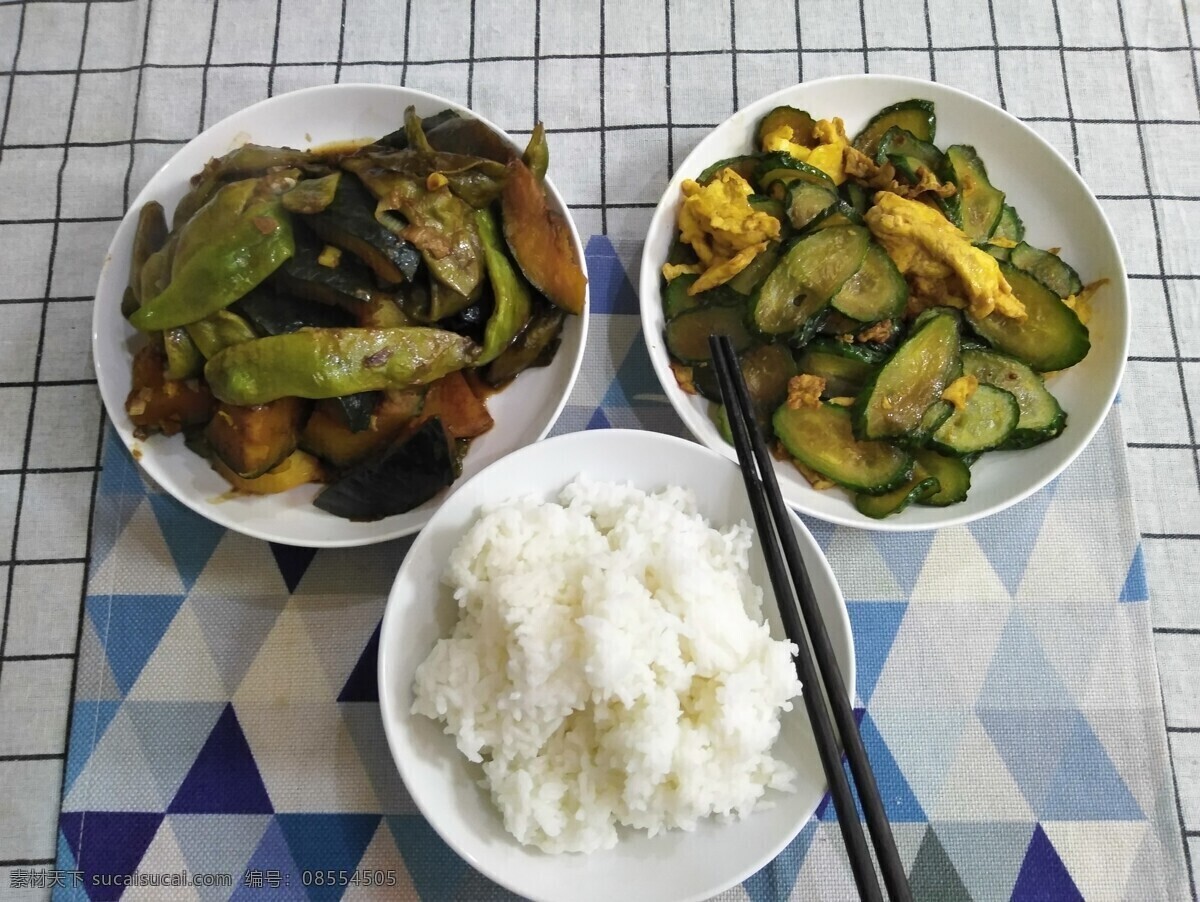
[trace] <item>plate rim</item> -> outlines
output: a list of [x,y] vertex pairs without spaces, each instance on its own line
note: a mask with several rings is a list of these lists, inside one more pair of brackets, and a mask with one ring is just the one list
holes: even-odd
[[[924,90],[931,88],[988,108],[1027,135],[1060,163],[1076,186],[1082,190],[1104,234],[1115,252],[1113,272],[1106,276],[1120,288],[1122,329],[1117,341],[1119,356],[1112,383],[1101,405],[1103,412],[1085,431],[1074,450],[1028,486],[980,510],[945,516],[932,523],[912,522],[899,517],[878,520],[861,515],[848,503],[845,513],[829,512],[812,507],[804,497],[804,486],[797,490],[783,480],[780,487],[789,506],[804,514],[835,525],[880,532],[924,532],[965,525],[1002,512],[1035,494],[1064,472],[1085,451],[1111,412],[1125,373],[1132,332],[1133,309],[1129,301],[1129,281],[1124,258],[1113,228],[1091,188],[1062,153],[1022,120],[980,96],[950,85],[916,77],[884,74],[854,73],[798,82],[757,98],[734,112],[705,135],[677,167],[652,214],[647,231],[647,239],[677,202],[678,184],[684,173],[698,168],[704,143],[718,130],[750,110],[788,102],[799,90],[834,87],[843,83],[882,82]],[[671,406],[695,440],[727,459],[736,460],[736,451],[722,441],[719,446],[693,429],[685,398],[676,385],[670,385],[653,349],[663,344],[653,314],[661,314],[661,306],[645,302],[660,295],[658,280],[662,261],[652,256],[649,240],[644,244],[640,261],[638,282],[642,336],[648,347],[652,368]]]
[[[401,687],[393,687],[387,678],[391,659],[400,654],[387,639],[403,627],[400,597],[402,590],[401,582],[412,562],[419,558],[438,530],[429,529],[421,531],[406,552],[389,591],[380,627],[376,672],[380,717],[392,762],[405,786],[410,786],[403,761],[408,760],[397,751],[402,719],[415,717],[401,701]],[[789,518],[803,550],[805,542],[814,553],[822,572],[834,588],[839,627],[844,631],[848,651],[843,678],[852,700],[858,691],[858,658],[848,603],[828,557],[807,525],[794,509],[789,509]],[[563,445],[565,454],[570,444],[597,440],[618,443],[629,440],[660,444],[666,449],[683,448],[707,458],[715,465],[734,468],[738,466],[701,443],[670,434],[638,429],[610,428],[560,434],[544,441],[541,445]],[[507,876],[483,865],[478,859],[461,849],[454,836],[444,833],[436,811],[411,788],[408,794],[420,814],[449,847],[473,868],[497,884],[534,902],[558,902],[557,897],[534,895]],[[820,794],[810,812],[796,823],[777,844],[767,847],[751,866],[745,867],[719,884],[695,894],[664,899],[658,902],[700,902],[740,884],[778,856],[811,821],[820,805]],[[525,446],[490,464],[466,482],[464,486],[489,476],[491,470],[520,456],[536,453],[533,446]],[[449,755],[459,755],[450,735],[442,733]],[[807,720],[807,711],[802,703],[797,703],[794,710]],[[430,525],[444,512],[440,507],[431,518]],[[518,489],[511,497],[531,493]],[[770,586],[763,586],[764,595],[771,595]],[[822,781],[821,793],[827,792],[827,783]],[[757,543],[757,531],[750,522]],[[738,492],[744,491],[738,479]],[[736,823],[722,826],[736,828]]]
[[[152,173],[115,226],[101,266],[93,294],[90,349],[99,392],[108,423],[121,440],[137,468],[161,490],[202,517],[222,527],[259,540],[313,548],[360,547],[398,539],[422,530],[436,512],[436,508],[418,522],[358,536],[306,538],[250,527],[224,514],[221,505],[185,492],[178,492],[160,482],[161,462],[143,452],[144,441],[135,438],[128,427],[123,398],[110,397],[106,387],[106,367],[101,358],[102,323],[110,314],[100,292],[114,263],[119,237],[143,205],[154,198],[152,187],[185,151],[229,127],[229,121],[250,115],[264,107],[318,95],[354,91],[443,105],[462,115],[479,120],[496,132],[515,149],[520,146],[508,133],[486,117],[457,102],[426,91],[399,85],[364,82],[338,82],[307,87],[267,97],[234,111],[192,137]],[[578,317],[578,348],[558,400],[540,433],[520,447],[527,447],[544,439],[556,425],[576,385],[586,351],[591,312],[591,280],[587,279],[583,314]],[[584,272],[588,276],[585,246],[566,201],[549,176],[544,182],[551,200],[563,212]],[[335,532],[341,519],[330,517],[331,531]]]

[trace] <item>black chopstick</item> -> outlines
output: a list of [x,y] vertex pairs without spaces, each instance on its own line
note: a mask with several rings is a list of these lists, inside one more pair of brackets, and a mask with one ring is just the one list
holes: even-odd
[[805,689],[803,695],[861,899],[881,899],[879,886],[840,756],[827,709],[819,689],[823,683],[856,785],[888,893],[893,902],[911,902],[911,892],[843,681],[811,585],[774,472],[772,460],[754,418],[752,404],[731,343],[726,337],[710,337],[715,371],[733,435],[756,526],[786,633],[797,648],[796,669]]

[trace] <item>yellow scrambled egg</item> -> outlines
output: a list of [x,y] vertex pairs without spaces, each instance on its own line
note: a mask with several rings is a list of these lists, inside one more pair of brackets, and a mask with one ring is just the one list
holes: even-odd
[[824,391],[826,386],[826,380],[822,377],[810,374],[800,374],[790,379],[787,386],[787,395],[786,406],[791,409],[800,409],[804,407],[819,408],[821,403],[821,395]]
[[1092,317],[1092,301],[1096,292],[1109,282],[1108,278],[1104,278],[1085,286],[1078,295],[1073,294],[1063,299],[1065,304],[1074,311],[1082,324],[1088,325]]
[[825,172],[838,186],[845,181],[844,152],[850,145],[841,118],[829,120],[819,120],[814,127],[814,136],[819,143],[813,149],[796,142],[793,130],[789,125],[783,124],[763,136],[762,149],[767,152],[782,151]]
[[880,192],[865,218],[870,230],[909,281],[915,294],[934,299],[945,305],[969,309],[973,316],[984,317],[994,312],[1011,318],[1024,319],[1026,314],[1024,307],[1000,272],[997,262],[991,255],[973,246],[968,237],[931,206],[887,192]]
[[[753,210],[748,199],[754,191],[749,183],[732,169],[725,168],[706,186],[689,179],[683,182],[681,188],[684,199],[677,217],[681,239],[693,247],[702,265],[702,274],[689,288],[688,293],[694,295],[726,282],[746,267],[756,255],[765,249],[769,241],[779,236],[780,221],[766,212]],[[664,266],[664,274],[669,280],[680,273],[677,266],[670,271]]]
[[941,399],[950,403],[958,410],[962,410],[978,389],[979,383],[977,377],[970,375],[964,375],[951,382],[942,393]]

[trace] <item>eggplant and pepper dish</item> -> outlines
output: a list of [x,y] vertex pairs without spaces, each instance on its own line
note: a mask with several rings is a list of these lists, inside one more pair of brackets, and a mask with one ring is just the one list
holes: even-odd
[[[1076,271],[1056,253],[1026,244],[1021,217],[989,179],[983,162],[970,145],[936,146],[934,104],[916,98],[882,109],[852,141],[840,119],[820,120],[792,107],[776,107],[756,127],[756,152],[716,162],[683,186],[677,237],[664,268],[665,341],[680,388],[721,403],[707,345],[710,334],[726,334],[734,344],[761,424],[777,438],[776,454],[793,462],[815,488],[845,487],[861,513],[878,519],[912,504],[944,506],[966,499],[972,463],[984,452],[1027,448],[1059,436],[1067,416],[1044,382],[1046,374],[1074,366],[1089,352],[1089,303],[1103,280],[1085,287]],[[718,405],[713,414],[719,430],[731,442],[725,411]]]
[[122,313],[148,339],[136,354],[126,409],[139,435],[184,433],[184,440],[240,492],[268,495],[311,482],[327,483],[313,503],[336,516],[366,521],[404,512],[426,501],[457,478],[470,441],[493,426],[484,399],[529,368],[548,364],[556,352],[566,317],[583,313],[586,280],[567,222],[548,205],[543,182],[550,158],[540,123],[522,156],[482,122],[447,111],[422,119],[409,107],[402,129],[363,146],[308,151],[247,144],[207,163],[174,210],[170,227],[160,204],[151,201],[140,210]]

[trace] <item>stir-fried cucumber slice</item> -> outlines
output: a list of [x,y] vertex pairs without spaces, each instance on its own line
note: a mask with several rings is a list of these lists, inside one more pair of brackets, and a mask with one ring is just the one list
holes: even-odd
[[883,137],[891,127],[897,127],[905,130],[921,141],[933,143],[936,131],[936,119],[934,105],[931,101],[919,99],[911,99],[884,108],[872,118],[865,128],[854,138],[853,145],[856,149],[868,156],[874,158]]
[[904,438],[919,429],[930,406],[937,402],[948,384],[959,374],[961,368],[957,317],[936,310],[923,324],[915,324],[913,333],[900,346],[858,398],[854,408],[856,434],[865,439]]
[[748,181],[751,179],[762,158],[759,154],[747,154],[719,160],[703,170],[696,180],[700,185],[705,185],[712,181],[720,171],[726,168],[731,168],[740,176]]
[[870,205],[866,190],[855,181],[848,180],[840,186],[839,191],[844,201],[861,217]]
[[956,410],[931,437],[929,444],[935,450],[952,455],[963,455],[991,450],[1001,447],[1008,439],[1016,428],[1019,418],[1019,407],[1016,399],[1011,393],[987,384],[981,384],[963,408]]
[[774,268],[778,262],[781,251],[779,242],[772,242],[763,251],[756,255],[749,265],[735,276],[726,284],[729,289],[744,297],[751,295],[762,283]]
[[992,234],[992,239],[1002,239],[1014,242],[1022,242],[1024,235],[1024,224],[1014,207],[1005,203],[995,229]]
[[791,350],[785,344],[773,343],[754,347],[740,355],[739,364],[751,399],[757,413],[765,420],[786,399],[788,383],[799,371]]
[[831,339],[819,338],[810,342],[803,351],[798,361],[798,367],[801,372],[825,378],[826,384],[825,395],[829,397],[855,397],[881,365],[885,355],[860,344],[849,344]]
[[791,456],[831,480],[854,491],[869,494],[879,494],[892,490],[910,477],[913,463],[911,456],[901,449],[886,442],[860,441],[854,435],[851,415],[848,409],[823,402],[819,407],[802,407],[794,409],[784,405],[778,408],[773,417],[773,430]]
[[688,272],[670,280],[663,293],[664,317],[669,320],[687,311],[706,306],[727,306],[740,303],[742,298],[727,290],[726,286],[719,286],[695,295],[688,294],[688,290],[699,277]]
[[765,335],[792,335],[811,325],[814,318],[823,312],[832,297],[843,284],[860,266],[870,244],[869,234],[865,228],[853,226],[842,226],[819,231],[796,242],[787,250],[760,288],[754,306],[754,325]]
[[837,192],[829,187],[806,181],[794,181],[788,187],[786,210],[788,220],[794,228],[799,230],[804,228],[826,212],[840,203]]
[[847,280],[831,300],[830,304],[833,309],[860,322],[867,323],[876,322],[898,316],[904,309],[908,296],[908,290],[906,282],[889,255],[880,245],[873,243],[868,250],[858,271]]
[[900,486],[886,493],[874,496],[860,493],[855,496],[855,507],[861,513],[874,519],[882,519],[899,512],[914,502],[920,503],[940,490],[939,480],[916,466],[912,476]]
[[830,176],[821,170],[784,152],[774,152],[761,155],[754,173],[753,182],[760,190],[769,191],[775,182],[790,183],[797,180],[823,185],[832,189],[836,187]]
[[797,144],[807,146],[814,140],[814,129],[816,122],[809,113],[790,106],[779,106],[767,113],[759,123],[756,136],[756,144],[761,150],[765,137],[785,125],[792,129],[791,141]]
[[924,471],[937,479],[939,486],[937,491],[917,500],[919,504],[930,506],[945,506],[965,500],[970,487],[970,467],[962,458],[943,455],[928,449],[918,449],[914,454],[918,469]]
[[810,233],[823,229],[847,225],[862,226],[864,222],[863,217],[851,206],[843,201],[839,201],[838,203],[828,208],[812,220],[805,230]]
[[956,193],[942,202],[949,219],[956,225],[974,242],[983,242],[993,234],[1001,217],[1005,202],[1005,194],[993,186],[988,178],[985,166],[973,147],[966,145],[953,145],[946,150],[944,161],[939,174],[943,181],[950,181],[957,187]]
[[740,352],[751,346],[755,342],[746,326],[744,309],[740,306],[709,305],[687,311],[668,321],[665,332],[667,349],[675,359],[686,364],[705,364],[711,361],[710,335],[725,335],[730,339],[735,351]]
[[894,125],[884,135],[879,144],[875,159],[877,163],[889,162],[911,183],[916,183],[918,176],[918,170],[923,167],[934,174],[939,170],[943,162],[944,155],[934,144],[921,140],[906,130]]
[[1010,264],[999,262],[1000,270],[1025,308],[1027,316],[1022,320],[1005,317],[995,312],[982,319],[967,313],[967,317],[973,329],[996,349],[1014,356],[1041,373],[1069,368],[1083,359],[1091,348],[1088,330],[1060,297],[1034,277]]
[[1083,285],[1081,279],[1074,269],[1057,255],[1045,250],[1033,247],[1023,241],[1012,249],[1009,259],[1011,264],[1036,278],[1062,298],[1077,294],[1082,291]]
[[977,378],[979,382],[1000,388],[1014,395],[1019,408],[1019,418],[1014,431],[1005,442],[1003,448],[1010,449],[1026,448],[1057,437],[1065,428],[1067,417],[1057,400],[1046,388],[1041,377],[1025,364],[1008,355],[986,350],[964,349],[962,353],[963,373]]

